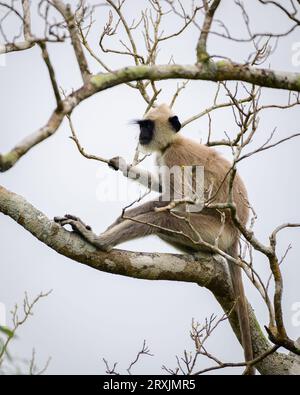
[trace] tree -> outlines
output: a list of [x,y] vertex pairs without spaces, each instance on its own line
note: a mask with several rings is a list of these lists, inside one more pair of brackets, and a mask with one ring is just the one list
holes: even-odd
[[[262,12],[272,7],[285,16],[290,25],[286,32],[253,32],[247,9],[241,1],[237,0],[232,3],[240,10],[246,29],[246,36],[235,37],[223,22],[214,17],[225,6],[221,0],[191,2],[189,11],[180,1],[149,0],[138,19],[131,20],[126,15],[126,1],[107,0],[98,5],[108,13],[108,20],[99,38],[99,48],[95,49],[88,41],[97,6],[81,1],[75,6],[71,6],[60,0],[42,1],[38,3],[38,12],[44,26],[42,33],[36,34],[32,31],[31,15],[33,6],[26,0],[22,0],[22,7],[15,2],[0,2],[4,15],[1,20],[0,30],[5,43],[0,48],[0,53],[29,50],[34,46],[39,46],[46,67],[48,71],[56,106],[45,125],[16,145],[10,152],[0,155],[0,170],[4,172],[19,164],[19,160],[34,147],[56,133],[64,119],[68,118],[73,139],[80,153],[87,158],[108,163],[109,159],[86,153],[78,139],[71,115],[78,105],[90,97],[111,88],[123,85],[139,92],[146,105],[146,111],[157,103],[162,91],[158,83],[163,80],[181,80],[171,100],[172,106],[191,80],[203,80],[218,83],[214,102],[212,106],[184,121],[185,126],[205,116],[209,117],[209,131],[206,144],[210,146],[224,146],[232,151],[232,168],[228,176],[234,179],[238,164],[250,157],[298,137],[300,132],[274,141],[275,129],[263,143],[254,149],[250,148],[259,128],[259,116],[269,108],[286,110],[299,105],[300,73],[283,72],[261,67],[275,50],[279,40],[294,32],[300,26],[298,1],[291,1],[288,6],[275,1],[258,0],[256,5]],[[234,299],[231,285],[226,268],[227,255],[216,246],[212,246],[212,254],[197,256],[174,254],[139,253],[120,250],[105,253],[97,250],[74,233],[70,233],[55,223],[22,197],[0,186],[0,211],[11,218],[42,242],[62,255],[101,271],[137,278],[193,282],[210,290],[222,307],[236,336],[240,340],[239,326],[236,315],[232,309]],[[299,223],[284,223],[273,230],[267,243],[261,242],[252,230],[256,217],[254,210],[252,221],[248,228],[242,226],[236,214],[234,205],[228,200],[228,204],[217,208],[230,210],[235,225],[242,234],[242,245],[240,257],[234,262],[242,267],[246,275],[260,294],[269,312],[269,323],[265,327],[269,340],[265,336],[250,306],[249,310],[255,358],[252,362],[262,374],[292,374],[299,369],[296,355],[300,354],[298,343],[288,336],[282,310],[283,278],[280,266],[282,262],[277,250],[277,234],[286,228],[299,227]],[[82,86],[68,94],[61,90],[48,50],[50,45],[57,45],[70,40],[82,79]],[[158,64],[160,49],[171,40],[177,41],[189,29],[195,30],[195,63],[188,65],[177,64],[173,57],[163,64]],[[237,43],[250,43],[253,49],[243,63],[238,63],[223,54],[217,55],[210,52],[207,43],[210,36],[215,36]],[[233,111],[237,132],[234,136],[227,134],[220,140],[213,140],[211,126],[211,114],[221,108]],[[263,88],[287,90],[289,97],[285,104],[260,104]],[[213,370],[228,366],[209,354],[200,341],[202,332],[194,325],[192,333],[196,346],[196,358],[201,354],[214,360]],[[263,281],[253,261],[253,251],[258,251],[267,260],[271,274],[268,282]],[[5,20],[12,16],[19,20],[22,31],[10,40],[5,33]],[[164,32],[164,21],[170,14],[178,20],[179,26],[170,33]],[[118,56],[125,66],[115,71],[106,61],[104,55]],[[196,373],[194,360],[185,359],[186,373]],[[144,39],[144,50],[137,45],[136,36],[137,32],[142,32]],[[95,75],[90,72],[90,62],[96,61],[101,71]],[[219,98],[222,94],[227,96],[227,101],[219,102]],[[279,347],[289,351],[289,355],[277,351]],[[211,327],[208,322],[205,326],[208,335]],[[136,153],[133,163],[141,161]],[[121,36],[118,48],[115,38]],[[106,46],[110,38],[113,48]],[[270,283],[274,283],[274,291],[270,289]],[[243,361],[238,366],[247,366]],[[205,203],[212,208],[212,202]]]

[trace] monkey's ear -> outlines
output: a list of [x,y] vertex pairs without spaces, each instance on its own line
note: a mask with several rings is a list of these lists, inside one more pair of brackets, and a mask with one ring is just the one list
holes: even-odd
[[181,124],[177,116],[173,116],[168,119],[170,123],[176,132],[178,132],[181,128]]

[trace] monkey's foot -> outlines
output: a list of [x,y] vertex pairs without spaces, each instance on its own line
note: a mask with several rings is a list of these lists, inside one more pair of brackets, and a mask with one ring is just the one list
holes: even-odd
[[[87,230],[91,231],[93,229],[88,225],[87,225],[78,217],[73,215],[67,214],[63,217],[54,217],[54,221],[62,226],[69,224],[70,225],[73,227],[71,222],[69,221],[74,221],[82,225]],[[76,231],[76,229],[72,229],[75,231]]]
[[92,244],[94,244],[94,240],[98,237],[92,232],[92,230],[79,220],[75,219],[76,217],[68,215],[69,216],[61,217],[56,217],[55,216],[54,221],[63,227],[66,225],[70,225],[72,228],[73,232],[78,234],[84,238],[84,239]]
[[75,216],[71,215],[66,215],[63,217],[55,217],[54,220],[57,223],[62,226],[69,225],[71,226],[73,231],[83,237],[87,241],[94,246],[102,251],[107,252],[113,248],[104,238],[93,233],[90,226],[88,226],[81,220]]

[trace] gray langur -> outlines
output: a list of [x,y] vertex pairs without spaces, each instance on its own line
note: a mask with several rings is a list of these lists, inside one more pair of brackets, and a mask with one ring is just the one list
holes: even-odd
[[[110,251],[114,246],[133,239],[155,234],[172,245],[185,252],[193,253],[208,250],[207,245],[215,246],[217,241],[217,247],[234,258],[238,258],[239,231],[233,223],[229,210],[220,211],[206,206],[199,212],[187,212],[185,203],[173,211],[164,208],[172,203],[172,192],[166,199],[163,191],[164,177],[161,173],[159,179],[151,178],[151,187],[161,192],[160,199],[151,201],[129,210],[112,224],[104,233],[97,235],[77,217],[68,214],[62,218],[56,217],[55,221],[63,226],[68,224],[86,240],[103,251]],[[164,104],[149,111],[142,120],[137,121],[140,127],[139,146],[143,152],[156,152],[157,162],[160,166],[171,169],[175,166],[201,166],[204,170],[204,200],[212,196],[214,204],[226,204],[228,200],[229,186],[228,174],[231,168],[231,164],[212,148],[198,143],[181,136],[177,133],[181,127],[178,117],[174,115],[168,105]],[[236,309],[238,314],[242,340],[246,361],[253,360],[253,355],[247,304],[243,287],[241,269],[236,263],[229,261],[229,267],[236,300]],[[246,225],[249,213],[246,189],[240,177],[236,175],[232,184],[231,197],[236,207],[236,212],[241,224]],[[110,165],[116,169],[121,169],[124,173],[130,171],[141,175],[141,170],[136,167],[121,166],[117,158],[111,160]],[[202,242],[195,242],[195,233],[197,234]],[[174,183],[170,182],[170,188],[174,191]],[[253,373],[254,369],[248,369],[249,374]]]

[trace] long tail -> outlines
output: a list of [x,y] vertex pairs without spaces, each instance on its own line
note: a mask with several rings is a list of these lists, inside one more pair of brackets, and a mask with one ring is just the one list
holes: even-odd
[[[233,286],[235,297],[237,301],[236,307],[238,316],[241,335],[242,344],[244,351],[245,360],[249,361],[253,360],[253,352],[251,336],[248,309],[242,279],[242,271],[240,267],[236,264],[232,262],[229,262],[229,268]],[[231,248],[229,252],[232,257],[237,258],[238,256],[238,248],[237,244]],[[249,368],[246,374],[251,375],[255,375],[255,369],[253,368]]]

